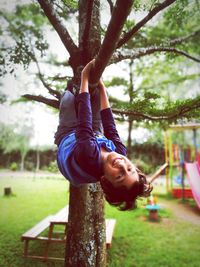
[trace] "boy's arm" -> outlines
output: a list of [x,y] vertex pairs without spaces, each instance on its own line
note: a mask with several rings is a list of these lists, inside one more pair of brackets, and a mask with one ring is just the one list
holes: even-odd
[[92,127],[92,114],[90,96],[88,92],[88,84],[90,69],[92,67],[93,61],[83,69],[81,77],[81,82],[80,93],[76,98],[76,102],[78,109],[78,122],[76,130],[76,141],[77,139],[76,145],[74,149],[74,158],[78,165],[83,170],[87,173],[91,174],[95,173],[95,178],[98,172],[100,177],[100,169],[96,168],[98,167],[97,163],[99,159],[99,151],[94,133]]
[[88,88],[90,71],[92,67],[94,64],[94,60],[92,60],[86,65],[82,71],[81,76],[81,83],[79,95],[76,97],[76,101],[78,108],[78,124],[76,132],[77,142],[80,142],[92,137],[93,137],[92,122],[92,114],[90,100],[89,90]]
[[106,89],[102,81],[100,79],[99,83],[99,87],[101,100],[101,116],[104,133],[105,137],[113,141],[117,149],[116,151],[121,154],[126,155],[127,150],[126,148],[121,141],[117,130],[116,127],[113,116],[106,90]]
[[105,86],[102,81],[103,80],[100,80],[98,85],[100,92],[100,98],[101,110],[103,110],[111,107],[110,106],[110,105],[106,90]]

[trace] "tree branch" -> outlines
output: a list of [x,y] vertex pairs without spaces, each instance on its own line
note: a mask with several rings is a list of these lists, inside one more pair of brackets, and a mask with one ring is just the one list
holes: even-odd
[[68,79],[70,79],[71,81],[72,77],[73,76],[66,76],[68,75],[64,76],[61,76],[58,74],[54,76],[48,76],[48,80],[49,79],[53,81],[61,81],[65,80],[66,81]]
[[177,0],[166,0],[162,3],[157,5],[139,22],[128,32],[124,35],[122,39],[120,39],[117,45],[117,48],[119,48],[129,41],[140,29],[141,28],[150,20],[162,10],[169,6]]
[[38,102],[43,103],[54,108],[59,109],[59,101],[57,100],[55,100],[43,97],[44,96],[38,95],[39,96],[35,95],[25,94],[26,95],[22,95],[22,97],[27,99],[28,100],[34,101]]
[[38,74],[39,78],[46,89],[48,90],[51,95],[55,97],[60,101],[61,95],[61,93],[56,90],[52,89],[45,81],[43,76],[41,72],[39,64],[36,58],[34,56],[34,60],[36,64],[38,70]]
[[89,36],[91,24],[92,11],[93,7],[94,0],[90,0],[88,1],[87,14],[87,18],[85,26],[85,28],[83,36],[83,49],[86,48],[84,49],[88,49],[89,45]]
[[110,7],[110,13],[112,14],[114,6],[112,0],[107,0],[108,3]]
[[145,86],[140,87],[136,90],[134,91],[136,92],[142,90],[146,91],[152,89],[152,90],[156,88],[158,88],[164,85],[168,85],[173,84],[173,85],[182,83],[187,80],[192,80],[200,77],[200,73],[195,73],[197,74],[191,74],[183,76],[182,75],[177,78],[173,79],[167,79],[162,81],[158,83],[152,84],[151,86],[147,86],[143,87]]
[[174,46],[178,44],[180,44],[189,39],[193,37],[198,36],[200,35],[200,29],[198,30],[197,30],[194,32],[184,37],[180,37],[173,39],[169,40],[167,44],[170,46]]
[[87,16],[84,31],[81,39],[82,45],[80,42],[80,46],[83,51],[84,51],[83,56],[85,57],[83,61],[86,63],[90,60],[88,52],[89,48],[89,38],[91,26],[92,12],[93,8],[94,0],[88,0],[87,3],[88,4],[87,9]]
[[[134,117],[138,120],[143,120],[145,119],[153,121],[158,121],[162,120],[169,121],[180,119],[182,117],[183,117],[189,113],[189,112],[200,108],[200,103],[198,100],[196,103],[190,104],[186,104],[181,107],[178,109],[172,114],[166,115],[155,116],[148,114],[143,113],[138,111],[130,111],[132,110],[125,111],[124,109],[124,111],[117,109],[112,109],[113,113],[116,114],[123,116],[125,115],[128,116]],[[166,114],[166,112],[164,113]]]
[[126,59],[132,59],[132,60],[141,58],[141,57],[152,54],[158,52],[165,52],[172,53],[184,56],[196,62],[200,63],[200,59],[193,56],[181,50],[175,48],[167,47],[149,47],[147,48],[140,48],[132,52],[134,53],[130,54],[123,54],[120,52],[116,52],[113,56],[110,62],[110,64],[116,63]]
[[97,56],[94,69],[92,71],[91,76],[90,85],[97,86],[97,83],[103,72],[116,47],[116,45],[119,39],[122,29],[127,17],[129,14],[131,10],[131,8],[133,4],[133,0],[127,0],[125,1],[117,0],[114,9],[112,13],[112,16],[108,26],[106,34],[99,52]]
[[45,14],[54,28],[58,34],[60,38],[70,55],[71,56],[76,53],[78,52],[78,48],[73,41],[69,33],[65,27],[62,23],[60,19],[57,15],[53,7],[52,1],[38,0],[39,3]]

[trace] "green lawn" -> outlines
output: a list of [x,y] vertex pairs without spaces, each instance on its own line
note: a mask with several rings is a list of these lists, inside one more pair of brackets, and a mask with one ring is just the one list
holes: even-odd
[[[106,205],[106,217],[113,218],[117,220],[112,246],[108,251],[108,266],[113,267],[199,267],[200,257],[199,249],[200,231],[200,227],[175,219],[169,210],[162,210],[160,214],[161,216],[161,221],[157,223],[147,221],[147,211],[142,207],[132,212],[119,212],[117,209]],[[0,182],[0,266],[5,267],[29,267],[52,266],[63,266],[63,264],[58,262],[44,263],[27,259],[22,258],[23,244],[20,240],[20,235],[48,215],[53,214],[66,205],[68,198],[68,183],[63,179],[51,177],[36,178],[26,177],[3,177],[1,174]],[[50,253],[60,256],[64,254],[63,245],[55,245]],[[3,197],[3,187],[12,186],[13,196],[7,197]],[[38,242],[32,242],[31,250],[39,253],[43,246]],[[162,197],[158,201],[162,203]]]

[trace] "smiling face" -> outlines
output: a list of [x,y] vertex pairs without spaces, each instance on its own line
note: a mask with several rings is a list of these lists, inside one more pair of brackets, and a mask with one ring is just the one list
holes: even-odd
[[108,180],[113,186],[117,188],[118,187],[124,186],[128,189],[132,187],[134,183],[135,182],[139,180],[139,176],[137,172],[136,167],[132,164],[130,160],[124,156],[115,152],[107,152],[109,153],[104,153],[102,156],[103,166],[104,176],[101,178]]

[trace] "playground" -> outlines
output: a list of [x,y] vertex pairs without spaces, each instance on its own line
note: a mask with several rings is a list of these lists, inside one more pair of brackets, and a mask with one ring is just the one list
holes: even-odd
[[200,126],[199,124],[183,124],[181,125],[175,125],[171,126],[169,130],[165,132],[165,161],[168,162],[168,167],[165,172],[166,176],[166,188],[167,192],[172,192],[173,197],[181,199],[183,201],[191,198],[195,200],[197,206],[200,208],[200,157],[198,141],[198,130]]
[[200,34],[199,1],[163,0],[158,1],[108,0],[62,0],[56,1],[39,0],[37,1],[1,1],[1,32],[0,36],[2,44],[1,59],[0,108],[1,112],[0,133],[0,266],[5,267],[156,267],[200,267],[199,243],[200,235],[200,98],[199,92]]
[[[106,204],[106,218],[116,218],[116,224],[113,235],[111,247],[107,249],[108,259],[108,266],[118,267],[125,266],[149,266],[150,261],[152,266],[188,266],[195,267],[199,266],[200,257],[198,252],[199,248],[200,228],[200,212],[192,199],[184,203],[179,199],[168,197],[164,194],[166,186],[163,182],[163,176],[157,180],[157,184],[154,191],[157,196],[157,201],[161,208],[159,211],[159,222],[150,221],[145,201],[140,201],[138,209],[132,212],[127,212],[123,213]],[[37,260],[27,259],[23,259],[23,253],[24,245],[20,237],[30,228],[36,224],[46,216],[56,213],[60,209],[64,207],[68,198],[68,185],[64,179],[59,175],[53,175],[49,173],[39,173],[35,175],[27,172],[26,173],[0,172],[1,205],[0,209],[1,213],[1,231],[0,244],[2,257],[0,259],[0,266],[13,266],[18,267],[25,266],[29,267],[56,266],[61,266],[62,263],[55,261],[42,262]],[[51,244],[49,255],[56,257],[63,257],[64,253],[64,248],[63,244]],[[40,255],[44,249],[44,243],[33,241],[30,244],[30,251],[36,255]],[[3,190],[5,186],[12,184],[12,196],[8,197],[3,196]],[[57,230],[63,231],[62,226],[59,226]],[[43,189],[45,185],[46,190]]]
[[[200,170],[199,166],[200,156],[198,142],[199,124],[170,127],[164,134],[165,152],[165,163],[147,178],[154,183],[154,191],[148,199],[139,199],[137,210],[126,212],[121,212],[107,204],[105,208],[107,257],[107,266],[112,267],[150,266],[161,266],[165,267],[184,266],[198,267],[200,258],[198,251],[199,247],[200,229]],[[0,258],[0,266],[13,266],[18,267],[27,266],[61,266],[65,256],[65,244],[68,220],[68,213],[69,185],[61,175],[48,172],[22,172],[0,171],[1,222],[0,246],[3,257]]]

